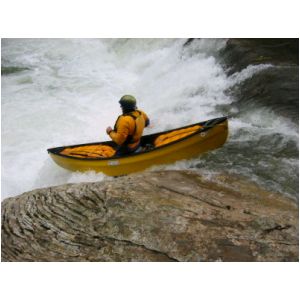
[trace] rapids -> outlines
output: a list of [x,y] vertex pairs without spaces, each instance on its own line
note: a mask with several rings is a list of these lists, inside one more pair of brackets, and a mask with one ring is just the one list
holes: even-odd
[[[151,119],[152,127],[145,130],[145,134],[165,130],[216,117],[231,115],[229,122],[230,137],[222,148],[192,160],[179,162],[172,165],[155,167],[152,169],[195,169],[204,174],[208,174],[224,171],[245,176],[271,190],[280,192],[298,200],[298,125],[293,120],[281,115],[272,107],[261,107],[255,102],[248,101],[237,105],[236,100],[228,91],[254,75],[273,66],[268,63],[248,66],[242,70],[229,75],[223,67],[218,52],[225,47],[226,39],[202,39],[187,43],[186,39],[2,39],[2,66],[7,72],[1,76],[2,84],[1,106],[2,170],[2,199],[37,188],[76,182],[98,181],[108,177],[94,172],[75,173],[59,168],[48,156],[46,149],[57,146],[107,140],[105,130],[108,125],[113,126],[116,118],[120,112],[118,101],[123,94],[134,94],[138,101],[138,107],[145,111]],[[9,67],[16,71],[8,73]]]

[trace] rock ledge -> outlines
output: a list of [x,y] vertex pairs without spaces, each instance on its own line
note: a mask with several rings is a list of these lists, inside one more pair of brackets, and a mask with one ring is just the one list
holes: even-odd
[[293,201],[282,196],[268,192],[253,184],[242,179],[224,175],[219,175],[209,179],[202,177],[196,173],[184,171],[162,171],[137,174],[103,182],[74,184],[36,190],[2,201],[2,261],[298,261],[298,207]]

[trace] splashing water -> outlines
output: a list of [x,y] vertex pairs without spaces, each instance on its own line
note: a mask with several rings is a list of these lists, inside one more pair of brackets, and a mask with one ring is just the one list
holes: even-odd
[[[96,172],[76,173],[62,169],[53,163],[46,152],[47,148],[65,145],[107,140],[105,128],[112,125],[120,112],[118,101],[123,94],[134,94],[138,101],[138,107],[147,112],[154,127],[145,130],[145,134],[169,129],[212,118],[237,112],[231,97],[226,94],[226,90],[265,68],[271,65],[250,66],[240,72],[228,77],[217,59],[218,51],[224,46],[226,41],[221,39],[202,39],[185,46],[185,39],[3,39],[2,44],[2,64],[28,69],[2,77],[2,199],[36,188],[75,182],[98,181],[108,177]],[[281,118],[268,109],[262,109],[254,106],[238,114],[230,122],[230,138],[223,148],[205,155],[200,158],[159,168],[199,169],[205,171],[227,171],[247,176],[272,189],[286,193],[293,198],[297,198],[297,165],[298,137],[297,126],[287,119]],[[275,161],[274,152],[278,154]]]

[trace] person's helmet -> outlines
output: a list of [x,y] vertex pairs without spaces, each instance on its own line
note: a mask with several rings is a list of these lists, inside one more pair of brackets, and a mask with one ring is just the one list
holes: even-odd
[[134,96],[128,95],[124,95],[124,97],[123,95],[119,101],[120,104],[123,109],[128,110],[132,110],[136,109],[136,100]]

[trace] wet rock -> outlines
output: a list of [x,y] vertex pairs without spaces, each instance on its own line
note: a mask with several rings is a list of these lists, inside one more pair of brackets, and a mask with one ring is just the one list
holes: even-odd
[[264,190],[254,184],[240,178],[225,175],[217,175],[209,179],[188,171],[161,171],[144,173],[118,178],[104,182],[73,184],[35,190],[16,197],[6,199],[2,203],[2,261],[298,261],[298,207],[292,200]]
[[292,66],[281,67],[275,66],[267,69],[263,70],[232,88],[229,92],[237,100],[234,104],[238,109],[238,111],[261,108],[270,108],[277,114],[292,120],[293,122],[298,123],[299,117],[299,71],[298,67]]
[[299,65],[299,39],[281,38],[276,39],[272,38],[269,39],[265,38],[254,38],[252,39],[230,39],[228,40],[225,48],[220,51],[220,56],[227,70],[229,75],[240,71],[250,65],[262,64],[285,65]]
[[184,44],[182,45],[185,47],[190,45],[194,40],[194,38],[188,38]]
[[220,58],[229,76],[241,71],[251,65],[270,64],[270,68],[264,69],[238,84],[228,90],[227,93],[237,100],[233,105],[237,108],[232,115],[241,117],[245,112],[253,110],[267,108],[279,115],[292,120],[297,125],[299,117],[299,39],[229,39],[226,45],[220,52]]

